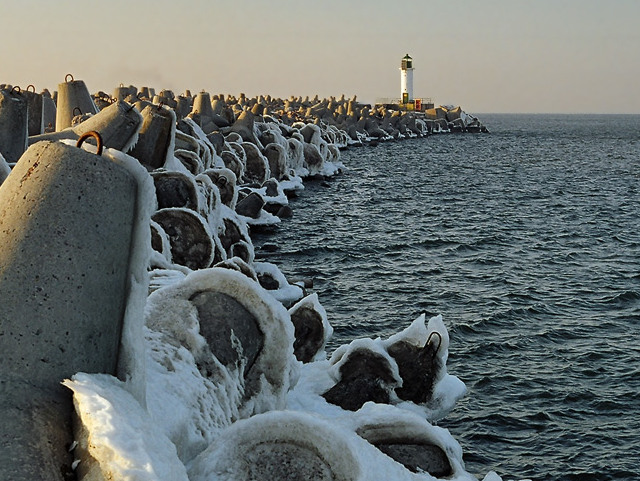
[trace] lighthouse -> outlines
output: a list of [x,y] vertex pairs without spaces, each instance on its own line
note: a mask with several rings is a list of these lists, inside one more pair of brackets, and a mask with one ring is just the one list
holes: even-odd
[[400,70],[401,76],[401,103],[406,104],[414,100],[413,93],[413,75],[412,58],[407,54],[402,58]]

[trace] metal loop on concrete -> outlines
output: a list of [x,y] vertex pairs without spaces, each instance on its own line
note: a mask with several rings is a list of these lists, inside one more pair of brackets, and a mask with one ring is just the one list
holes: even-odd
[[[82,115],[82,112],[80,108],[76,106],[73,110],[72,112],[72,116]],[[76,109],[77,111],[79,113],[76,113]]]
[[21,92],[21,91],[20,87],[16,85],[16,86],[13,87],[10,92],[11,94],[16,93],[20,94]]
[[433,331],[429,336],[426,343],[425,347],[429,345],[433,336],[436,335],[438,338],[438,345],[434,352],[433,357],[435,358],[439,350],[442,343],[442,337],[440,333],[436,331]]
[[89,131],[84,134],[79,138],[77,142],[76,147],[80,148],[83,142],[87,139],[91,137],[96,138],[97,146],[97,155],[100,156],[102,155],[103,147],[103,143],[101,135],[96,131]]
[[[65,77],[65,82],[73,82],[74,80],[74,78],[72,74],[67,74]],[[72,80],[68,80],[69,76],[71,79]]]
[[35,85],[31,84],[27,86],[26,91],[29,91],[30,88],[34,89],[32,91],[34,94],[36,91]]

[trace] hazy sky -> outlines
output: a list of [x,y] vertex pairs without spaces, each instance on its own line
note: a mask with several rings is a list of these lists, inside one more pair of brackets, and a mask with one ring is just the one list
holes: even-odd
[[101,0],[0,0],[0,83],[54,90],[67,73],[85,81],[91,93],[101,90],[111,93],[121,83],[182,91],[256,95],[265,94],[287,98],[291,95],[354,96],[366,102],[400,95],[399,61],[407,52],[414,58],[414,96],[432,98],[438,104],[456,104],[473,113],[499,112],[640,113],[640,0],[385,0]]

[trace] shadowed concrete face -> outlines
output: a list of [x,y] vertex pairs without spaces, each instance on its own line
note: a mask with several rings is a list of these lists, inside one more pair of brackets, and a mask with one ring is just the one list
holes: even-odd
[[265,192],[266,196],[269,197],[277,197],[279,193],[279,184],[276,179],[272,177],[263,183],[262,187],[264,187],[266,191]]
[[224,142],[225,140],[223,134],[220,132],[213,132],[208,134],[207,133],[207,138],[214,148],[217,155],[220,155],[224,147]]
[[255,145],[260,149],[264,148],[256,136],[254,129],[255,127],[255,116],[249,111],[242,111],[230,128],[230,131],[239,134],[244,142],[250,142]]
[[404,465],[406,468],[415,473],[422,472],[427,472],[433,476],[440,477],[450,476],[453,473],[451,467],[444,451],[439,447],[432,444],[404,443],[380,443],[375,446],[396,461]]
[[169,240],[166,233],[162,227],[155,221],[150,221],[151,239],[151,245],[152,249],[160,253],[169,261],[171,260],[170,247]]
[[139,112],[130,104],[121,101],[117,101],[104,109],[86,121],[81,123],[73,129],[79,137],[90,131],[96,131],[100,133],[102,137],[104,146],[127,152],[136,139],[142,123],[142,118]]
[[16,91],[12,91],[0,90],[0,154],[2,154],[6,161],[11,163],[16,162],[25,151],[27,147],[28,131],[28,104],[26,98]]
[[173,110],[168,109],[153,105],[149,105],[144,108],[141,113],[143,120],[139,135],[138,141],[130,153],[131,156],[139,160],[141,164],[149,170],[157,169],[164,166],[175,135],[176,116]]
[[265,147],[264,154],[268,160],[271,176],[280,181],[287,172],[286,161],[286,155],[285,150],[280,144],[272,143]]
[[192,269],[202,269],[210,266],[214,258],[214,242],[202,218],[190,209],[180,208],[167,208],[158,210],[152,217],[165,231],[170,241],[173,261],[180,265],[186,266]]
[[239,258],[246,263],[250,263],[254,260],[253,247],[252,245],[245,241],[238,241],[231,246],[229,257],[234,257]]
[[304,146],[304,161],[306,165],[313,174],[321,170],[324,161],[321,154],[319,148],[315,144],[305,143]]
[[310,307],[303,306],[295,310],[290,310],[291,319],[295,329],[294,354],[299,361],[306,363],[311,362],[320,349],[324,346],[325,331],[321,314]]
[[242,273],[249,278],[257,282],[258,282],[257,275],[255,271],[247,262],[242,259],[238,257],[233,257],[215,265],[214,267],[226,268],[237,271]]
[[57,108],[55,103],[47,90],[43,94],[43,122],[44,132],[51,132],[55,131],[56,112]]
[[395,389],[396,393],[400,399],[411,401],[419,404],[427,402],[431,399],[436,376],[441,366],[437,353],[439,346],[439,338],[435,337],[433,341],[428,343],[423,347],[419,347],[402,340],[388,347],[388,352],[395,360],[398,366],[400,374],[403,380],[403,386]]
[[193,99],[189,97],[179,96],[176,100],[177,104],[175,110],[177,119],[179,120],[185,118],[190,112],[192,108]]
[[260,217],[260,213],[265,203],[262,197],[257,192],[252,192],[247,196],[236,204],[236,212],[240,215],[256,219]]
[[172,171],[158,171],[151,174],[154,182],[158,204],[158,209],[173,207],[182,207],[197,211],[198,203],[197,194],[195,184],[183,173]]
[[241,145],[245,152],[246,157],[244,177],[248,183],[255,183],[261,186],[270,176],[270,171],[268,161],[261,153],[259,149],[252,143],[248,142],[243,142]]
[[[260,330],[256,319],[243,305],[233,298],[223,293],[212,291],[203,291],[193,295],[189,300],[197,307],[200,326],[200,332],[207,341],[211,350],[222,364],[229,366],[244,364],[244,375],[246,376],[254,364],[263,347],[264,337]],[[239,342],[239,346],[234,343],[234,338]]]
[[233,209],[235,208],[235,204],[237,200],[236,183],[236,176],[230,169],[224,168],[218,168],[214,169],[208,169],[203,173],[208,176],[217,187],[220,194],[220,199],[223,204]]
[[0,185],[1,185],[11,172],[11,168],[10,166],[5,160],[2,156],[1,152],[0,155]]
[[42,134],[44,130],[43,117],[43,98],[42,94],[32,92],[27,90],[21,93],[26,98],[28,105],[28,136]]
[[230,252],[231,246],[242,240],[245,240],[242,235],[239,227],[233,219],[229,218],[223,218],[224,228],[224,232],[219,235],[220,240],[223,247],[229,254]]
[[408,418],[404,419],[367,421],[357,428],[357,434],[365,439],[381,451],[414,473],[427,472],[435,477],[442,478],[451,476],[454,470],[450,460],[438,437],[433,435],[433,427],[427,423]]
[[366,349],[357,349],[351,353],[340,369],[341,378],[339,382],[322,395],[328,402],[339,406],[347,410],[355,411],[361,408],[363,404],[369,401],[386,404],[390,402],[389,393],[396,381],[392,373],[392,369],[388,361],[382,355]]
[[242,179],[244,172],[244,166],[242,162],[234,150],[233,152],[226,150],[221,153],[221,157],[223,161],[226,168],[232,171],[235,175],[237,179]]

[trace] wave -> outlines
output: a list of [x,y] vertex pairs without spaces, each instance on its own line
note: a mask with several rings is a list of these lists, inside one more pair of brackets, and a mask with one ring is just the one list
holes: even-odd
[[640,301],[640,291],[632,290],[625,290],[625,291],[618,293],[614,295],[606,296],[599,299],[599,302],[603,304],[611,304],[619,306],[624,306],[630,304],[634,304],[634,306],[639,299]]

